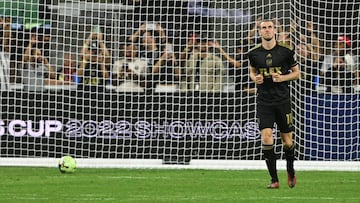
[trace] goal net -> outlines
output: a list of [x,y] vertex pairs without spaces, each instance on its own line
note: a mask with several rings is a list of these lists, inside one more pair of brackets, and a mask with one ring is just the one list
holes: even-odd
[[[37,165],[32,161],[53,160],[65,155],[71,155],[85,165],[89,163],[104,167],[127,163],[138,165],[154,160],[161,165],[190,165],[203,162],[211,166],[223,166],[227,163],[262,160],[260,133],[256,117],[256,87],[249,77],[249,65],[246,52],[260,42],[257,27],[261,19],[275,19],[277,28],[277,40],[293,48],[302,73],[301,80],[289,82],[293,101],[294,138],[296,146],[296,158],[305,163],[316,161],[323,163],[350,163],[360,160],[360,124],[359,17],[359,3],[349,0],[338,2],[315,0],[282,1],[276,0],[239,1],[181,0],[175,1],[107,0],[60,0],[54,1],[42,0],[0,1],[0,76],[1,98],[0,139],[0,159],[21,165]],[[274,124],[275,147],[279,157],[283,159],[281,142],[278,130]]]

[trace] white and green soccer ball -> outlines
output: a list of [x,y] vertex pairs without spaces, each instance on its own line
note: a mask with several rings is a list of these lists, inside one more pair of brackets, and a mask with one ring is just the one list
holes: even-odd
[[75,159],[73,157],[69,156],[64,156],[59,160],[58,167],[61,173],[71,173],[75,172],[76,166],[77,165]]

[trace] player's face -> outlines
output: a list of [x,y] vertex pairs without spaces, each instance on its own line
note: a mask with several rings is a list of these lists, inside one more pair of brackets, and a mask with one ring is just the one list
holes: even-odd
[[269,21],[270,22],[262,22],[260,25],[260,29],[259,33],[262,38],[263,39],[267,41],[269,41],[273,39],[275,35],[275,24],[274,26],[273,22]]

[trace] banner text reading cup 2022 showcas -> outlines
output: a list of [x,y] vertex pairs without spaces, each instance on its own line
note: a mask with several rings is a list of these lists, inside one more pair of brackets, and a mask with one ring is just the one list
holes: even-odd
[[[2,92],[1,103],[0,133],[1,145],[0,156],[18,156],[22,154],[35,154],[35,156],[59,156],[66,152],[77,156],[127,158],[125,157],[144,158],[157,158],[167,153],[178,153],[182,150],[188,150],[191,155],[206,159],[249,159],[261,159],[261,145],[260,134],[256,120],[255,108],[256,104],[254,96],[240,93],[176,93],[168,94],[96,92],[70,91],[31,93],[17,92]],[[360,112],[359,95],[325,95],[308,95],[303,98],[294,100],[294,124],[296,128],[294,138],[297,144],[298,158],[308,160],[360,160],[359,118]],[[281,147],[280,139],[277,139],[277,147]],[[276,127],[273,134],[276,135]]]

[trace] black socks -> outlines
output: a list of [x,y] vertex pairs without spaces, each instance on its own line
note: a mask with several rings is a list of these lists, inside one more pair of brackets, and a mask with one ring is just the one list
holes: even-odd
[[294,168],[295,150],[295,145],[293,144],[292,146],[288,147],[284,146],[285,157],[287,162],[287,172],[289,173],[290,177],[294,177],[295,173]]
[[268,170],[270,175],[272,179],[272,183],[277,182],[278,182],[278,178],[276,164],[276,160],[277,158],[275,154],[273,145],[263,145],[263,152],[265,159]]

